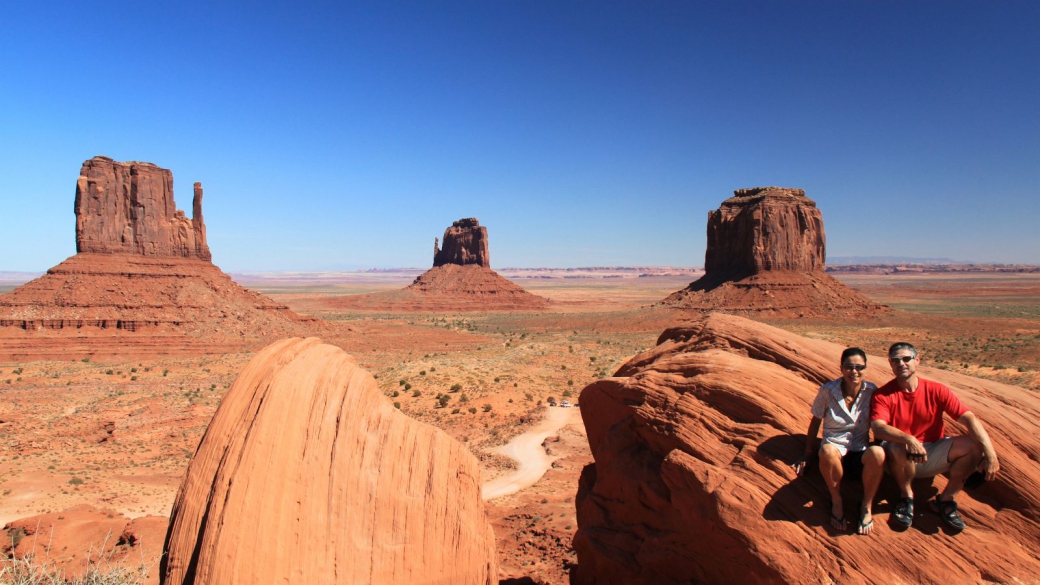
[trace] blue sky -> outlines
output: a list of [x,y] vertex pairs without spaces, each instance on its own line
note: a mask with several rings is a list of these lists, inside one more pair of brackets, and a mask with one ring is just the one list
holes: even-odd
[[803,188],[824,212],[829,256],[910,256],[1040,264],[1040,5],[1034,2],[583,2],[486,0],[477,2],[280,3],[7,2],[0,9],[0,270],[44,270],[75,253],[73,199],[80,164],[94,155],[153,162],[174,172],[177,205],[190,213],[192,182],[204,183],[204,209],[214,262],[226,270],[309,270],[428,266],[434,240],[456,218],[476,216],[489,228],[492,266],[703,265],[706,215],[738,188],[771,185]]

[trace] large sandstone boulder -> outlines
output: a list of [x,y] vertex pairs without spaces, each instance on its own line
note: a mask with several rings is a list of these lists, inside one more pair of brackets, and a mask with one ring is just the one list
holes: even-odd
[[83,163],[77,185],[75,203],[77,252],[106,253],[125,253],[152,256],[195,258],[207,261],[211,259],[202,214],[202,183],[194,184],[193,216],[190,220],[175,206],[172,173],[151,163],[115,161],[107,157],[97,156]]
[[785,317],[798,317],[819,315],[856,317],[871,316],[887,311],[885,307],[869,300],[825,273],[825,236],[821,212],[803,190],[775,187],[739,189],[708,216],[704,276],[664,300],[665,305],[701,311],[721,311],[739,314],[768,314]]
[[[656,347],[632,358],[614,376],[585,387],[579,401],[595,463],[583,471],[576,500],[578,528],[574,541],[579,563],[573,576],[576,583],[930,583],[1035,582],[1040,568],[1040,402],[1034,392],[922,366],[921,375],[949,384],[984,422],[1002,460],[998,479],[958,498],[969,529],[958,535],[947,533],[925,501],[945,485],[944,477],[921,481],[915,488],[919,513],[911,530],[896,533],[886,524],[897,492],[890,478],[884,480],[875,509],[875,532],[869,538],[830,531],[828,494],[816,469],[798,480],[789,465],[803,451],[811,401],[820,383],[836,377],[841,346],[805,338],[735,316],[713,314],[691,325],[664,331]],[[885,359],[870,355],[867,379],[882,383],[892,378]],[[862,488],[853,483],[845,485],[846,516],[854,519]],[[951,422],[951,433],[964,432]]]
[[490,268],[487,228],[479,225],[479,221],[475,218],[465,218],[454,222],[445,232],[443,238],[443,248],[439,249],[435,240],[433,267],[449,264],[464,265],[475,265]]
[[161,568],[162,583],[193,584],[339,583],[486,584],[497,582],[494,537],[481,500],[479,464],[467,449],[440,430],[411,419],[396,410],[380,392],[372,376],[343,351],[314,339],[290,338],[271,344],[252,359],[227,393],[188,468],[174,505]]

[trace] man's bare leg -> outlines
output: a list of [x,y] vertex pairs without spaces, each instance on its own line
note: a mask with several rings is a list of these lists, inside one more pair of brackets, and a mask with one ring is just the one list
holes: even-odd
[[983,451],[981,446],[968,436],[961,435],[955,438],[953,443],[948,453],[948,459],[950,463],[949,476],[949,481],[938,498],[943,501],[952,501],[963,488],[964,482],[970,474],[976,470],[982,458]]

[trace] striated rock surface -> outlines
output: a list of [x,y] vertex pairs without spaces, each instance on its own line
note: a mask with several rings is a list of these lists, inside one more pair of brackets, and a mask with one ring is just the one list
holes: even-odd
[[487,228],[479,225],[479,221],[475,218],[465,218],[454,222],[450,227],[445,230],[443,241],[443,248],[439,249],[435,240],[433,267],[451,264],[460,265],[475,265],[490,268]]
[[[829,528],[829,497],[816,468],[798,480],[789,465],[804,449],[809,406],[820,383],[838,376],[836,369],[842,346],[813,340],[735,316],[714,313],[693,324],[664,331],[656,347],[632,358],[613,377],[590,384],[580,395],[580,405],[595,463],[583,470],[576,500],[578,528],[574,541],[579,563],[573,575],[575,583],[924,583],[1035,582],[1040,564],[1040,400],[1028,390],[922,366],[921,375],[949,384],[985,424],[1002,460],[998,479],[959,497],[960,511],[970,527],[959,535],[949,534],[924,502],[945,485],[945,477],[919,481],[915,488],[919,505],[913,529],[895,533],[886,523],[898,492],[890,478],[884,479],[875,508],[875,530],[872,536],[836,535]],[[867,379],[881,384],[892,378],[885,359],[870,355]],[[862,488],[851,482],[843,487],[847,518],[854,519]],[[953,434],[965,432],[956,423],[949,423]]]
[[195,258],[207,261],[211,259],[202,214],[202,183],[194,183],[193,217],[189,219],[175,206],[172,173],[151,163],[135,162],[117,162],[107,157],[97,156],[83,163],[77,184],[75,203],[77,252],[134,254],[152,256]]
[[479,464],[467,449],[440,430],[408,418],[388,402],[369,373],[361,369],[349,355],[314,338],[278,340],[257,354],[229,389],[188,468],[174,505],[161,568],[163,584],[359,583],[497,584],[494,537],[481,499]]
[[821,315],[872,316],[888,309],[869,300],[825,273],[825,235],[822,216],[814,201],[806,197],[803,190],[775,187],[759,187],[738,190],[708,217],[704,276],[664,300],[663,304],[685,309],[796,317]]
[[549,299],[530,293],[490,268],[486,227],[480,226],[476,218],[458,220],[444,232],[444,249],[438,249],[435,239],[433,268],[418,276],[412,284],[402,290],[369,294],[331,297],[325,302],[329,307],[379,311],[446,311],[535,310],[548,308],[551,303]]

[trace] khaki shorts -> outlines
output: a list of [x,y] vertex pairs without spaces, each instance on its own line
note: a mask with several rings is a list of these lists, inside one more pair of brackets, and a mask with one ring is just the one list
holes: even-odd
[[[949,452],[955,439],[951,437],[947,437],[938,441],[928,443],[924,443],[927,455],[927,462],[917,464],[914,478],[923,478],[932,477],[941,473],[948,471],[950,467]],[[882,446],[887,447],[887,441],[883,441]]]

